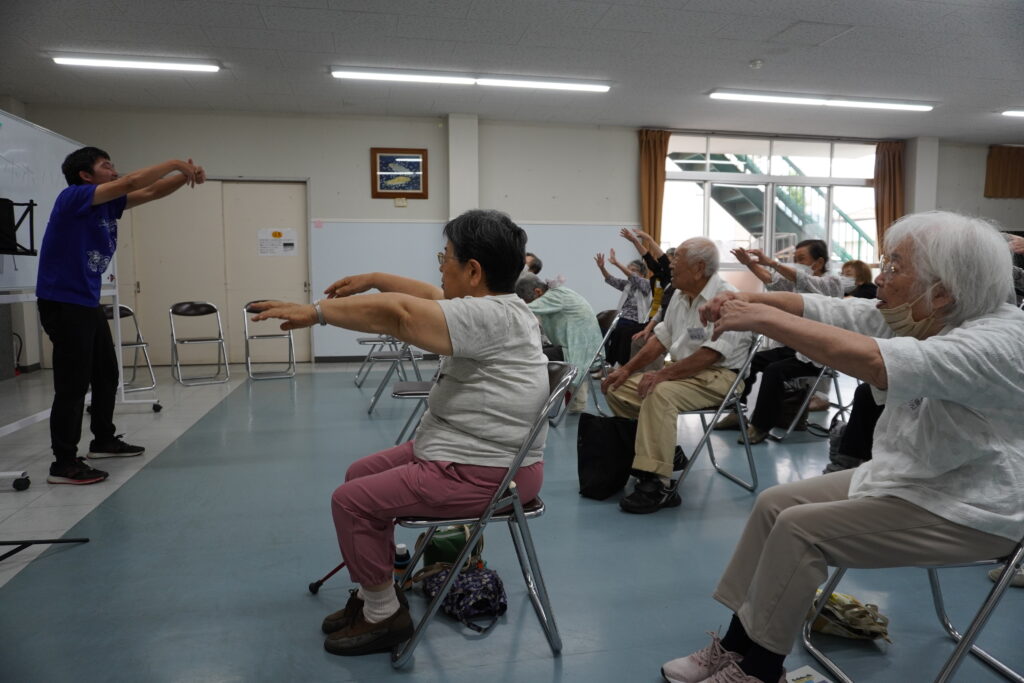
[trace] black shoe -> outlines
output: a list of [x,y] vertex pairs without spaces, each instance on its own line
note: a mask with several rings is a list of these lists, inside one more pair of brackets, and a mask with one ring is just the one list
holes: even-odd
[[102,442],[95,440],[91,441],[90,445],[90,449],[86,457],[92,459],[96,459],[114,457],[129,457],[141,455],[145,451],[144,447],[132,445],[125,442],[121,437],[122,435],[118,435]]
[[108,477],[108,473],[89,467],[81,458],[77,458],[70,463],[60,462],[54,462],[50,466],[47,482],[55,484],[87,485],[102,482]]
[[688,460],[682,448],[678,445],[676,445],[674,453],[673,464],[673,472],[684,470]]
[[[364,602],[358,595],[358,589],[350,589],[350,596],[344,608],[325,617],[321,626],[323,633],[328,634],[334,633],[344,628],[361,615]],[[408,609],[408,600],[403,591],[396,587],[397,598],[401,606]]]
[[330,634],[325,640],[324,645],[325,650],[332,654],[344,656],[355,656],[379,652],[388,652],[411,637],[414,631],[412,620],[408,608],[400,606],[396,613],[378,623],[366,622],[361,609],[353,621],[343,628]]
[[681,505],[681,499],[678,493],[663,485],[657,477],[649,474],[645,477],[641,477],[637,482],[632,493],[620,500],[620,508],[625,512],[636,514],[649,514],[666,507],[676,507]]

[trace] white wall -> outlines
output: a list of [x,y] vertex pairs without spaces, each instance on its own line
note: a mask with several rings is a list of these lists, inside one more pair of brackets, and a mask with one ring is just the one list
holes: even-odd
[[939,143],[938,168],[937,208],[973,215],[995,220],[1006,230],[1024,230],[1024,199],[991,199],[983,197],[988,146],[951,143]]

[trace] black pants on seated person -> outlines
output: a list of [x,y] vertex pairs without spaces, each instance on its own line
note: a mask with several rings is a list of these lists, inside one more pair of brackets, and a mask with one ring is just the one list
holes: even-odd
[[838,452],[843,455],[863,461],[870,460],[872,456],[873,434],[877,422],[884,408],[875,403],[869,384],[860,384],[855,391],[848,422],[839,444]]
[[[754,411],[750,418],[749,422],[763,432],[769,431],[778,424],[783,410],[784,385],[786,381],[796,378],[816,375],[820,372],[820,368],[811,363],[798,360],[792,349],[781,348],[755,354],[755,361],[762,353],[769,354],[768,359],[781,358],[769,363],[763,367],[760,385]],[[753,383],[752,377],[748,377],[748,383]]]

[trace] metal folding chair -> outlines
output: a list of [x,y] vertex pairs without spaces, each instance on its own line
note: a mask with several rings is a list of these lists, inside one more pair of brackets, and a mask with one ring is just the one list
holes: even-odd
[[[250,311],[250,306],[265,300],[255,300],[247,303],[243,308],[243,327],[245,339],[245,359],[248,376],[254,380],[259,380],[281,378],[292,378],[296,372],[296,368],[293,337],[291,330],[271,333],[250,333],[250,315],[257,311]],[[278,340],[285,339],[287,344],[288,358],[286,366],[283,370],[274,370],[257,372],[253,370],[252,364],[251,344],[258,340],[270,340],[272,339]]]
[[441,359],[439,358],[438,367],[431,381],[414,381],[398,382],[393,385],[391,397],[397,399],[410,399],[417,400],[410,415],[395,441],[396,446],[410,439],[418,426],[426,407],[426,403],[430,391],[440,375]]
[[787,428],[773,427],[769,432],[769,437],[776,441],[782,441],[794,431],[802,416],[806,411],[811,399],[814,395],[817,387],[822,379],[827,376],[831,378],[836,395],[836,403],[829,404],[839,409],[842,418],[846,419],[847,406],[843,402],[838,378],[840,374],[828,366],[822,366],[820,371],[808,388],[800,408]]
[[[553,406],[562,399],[577,371],[573,365],[551,362],[548,367],[550,393],[502,481],[484,512],[477,518],[454,519],[400,518],[396,522],[405,528],[426,529],[424,541],[417,549],[410,561],[409,568],[414,568],[438,527],[462,524],[471,525],[469,540],[451,566],[462,567],[490,521],[503,521],[507,523],[526,584],[529,596],[553,653],[557,655],[561,650],[562,644],[527,523],[528,519],[538,517],[545,512],[544,502],[538,497],[525,503],[520,498],[514,481],[514,477],[545,423]],[[441,588],[417,624],[412,637],[392,652],[392,665],[396,668],[402,667],[410,658],[423,637],[431,619],[436,614],[458,575],[457,571],[451,571]]]
[[380,351],[388,350],[396,352],[398,351],[400,343],[397,339],[389,335],[385,335],[381,334],[373,337],[363,337],[357,338],[357,344],[364,346],[371,346],[357,372],[354,382],[357,387],[361,387],[367,376],[375,363],[374,354]]
[[[186,301],[173,304],[169,309],[172,361],[172,374],[178,382],[184,385],[196,385],[228,382],[230,375],[227,352],[219,310],[215,305],[209,302]],[[218,357],[215,374],[211,375],[190,377],[186,378],[182,374],[178,345],[213,344],[217,345]],[[217,336],[187,337],[178,337],[175,325],[175,317],[200,317],[214,314],[217,324]],[[223,377],[221,372],[223,367]]]
[[[939,621],[947,633],[957,644],[953,652],[947,659],[935,679],[935,683],[945,683],[951,680],[968,652],[1009,680],[1024,683],[1024,677],[976,645],[975,641],[1008,588],[1016,570],[1021,566],[1024,559],[1024,538],[1007,557],[971,563],[925,567],[928,573],[935,611]],[[1004,568],[965,632],[961,634],[953,625],[946,612],[937,571],[944,568],[983,566],[1004,562]],[[838,665],[811,643],[812,626],[830,596],[835,590],[847,569],[838,566],[824,585],[803,627],[802,641],[805,648],[817,661],[825,667],[838,683],[854,683]]]
[[600,405],[598,397],[600,393],[600,380],[594,377],[594,373],[598,373],[601,380],[606,376],[608,367],[606,359],[605,345],[616,326],[621,316],[621,308],[615,315],[608,327],[593,359],[588,367],[586,376],[578,379],[578,383],[588,382],[588,398],[592,398],[597,413],[602,416],[606,416]]
[[421,351],[414,349],[407,343],[403,343],[397,352],[387,351],[379,351],[375,353],[375,362],[389,361],[389,366],[369,403],[367,414],[372,414],[376,404],[396,371],[402,380],[408,380],[404,367],[404,361],[408,360],[411,364],[417,381],[423,381],[418,362],[424,358]]
[[[137,319],[132,308],[122,304],[119,308],[119,320],[117,324],[127,319],[131,320],[134,326],[134,340],[131,340],[131,328],[128,336],[122,335],[121,350],[129,349],[133,350],[133,359],[131,377],[125,381],[125,393],[149,390],[156,387],[156,379],[148,352],[148,344],[141,334]],[[135,381],[139,364],[139,355],[141,351],[150,379],[148,384],[144,386],[135,386]],[[102,308],[106,319],[111,321],[115,320],[113,304],[105,304]]]
[[[751,341],[745,361],[721,403],[715,408],[700,409],[681,412],[680,415],[699,415],[704,431],[697,445],[692,452],[679,476],[672,485],[673,493],[679,488],[695,463],[702,449],[706,446],[710,460],[716,471],[735,483],[752,492],[757,489],[758,479],[747,433],[747,423],[741,397],[740,385],[747,375],[754,356],[763,341],[763,335],[755,335]],[[751,478],[748,482],[732,474],[719,465],[714,454],[711,438],[715,425],[723,414],[731,410],[737,416]],[[709,421],[707,415],[713,416]]]

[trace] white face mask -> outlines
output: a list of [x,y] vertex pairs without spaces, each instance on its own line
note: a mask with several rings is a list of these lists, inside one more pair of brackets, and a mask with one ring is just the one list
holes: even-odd
[[810,276],[814,274],[810,266],[804,264],[792,263],[792,268],[798,272],[803,274],[806,276]]
[[848,294],[857,288],[856,280],[852,277],[843,275],[839,277],[842,284],[844,294]]
[[905,336],[922,339],[925,332],[932,328],[936,320],[934,311],[922,320],[914,321],[911,308],[927,294],[936,285],[933,285],[911,302],[902,304],[891,308],[878,309],[886,322],[896,336]]

